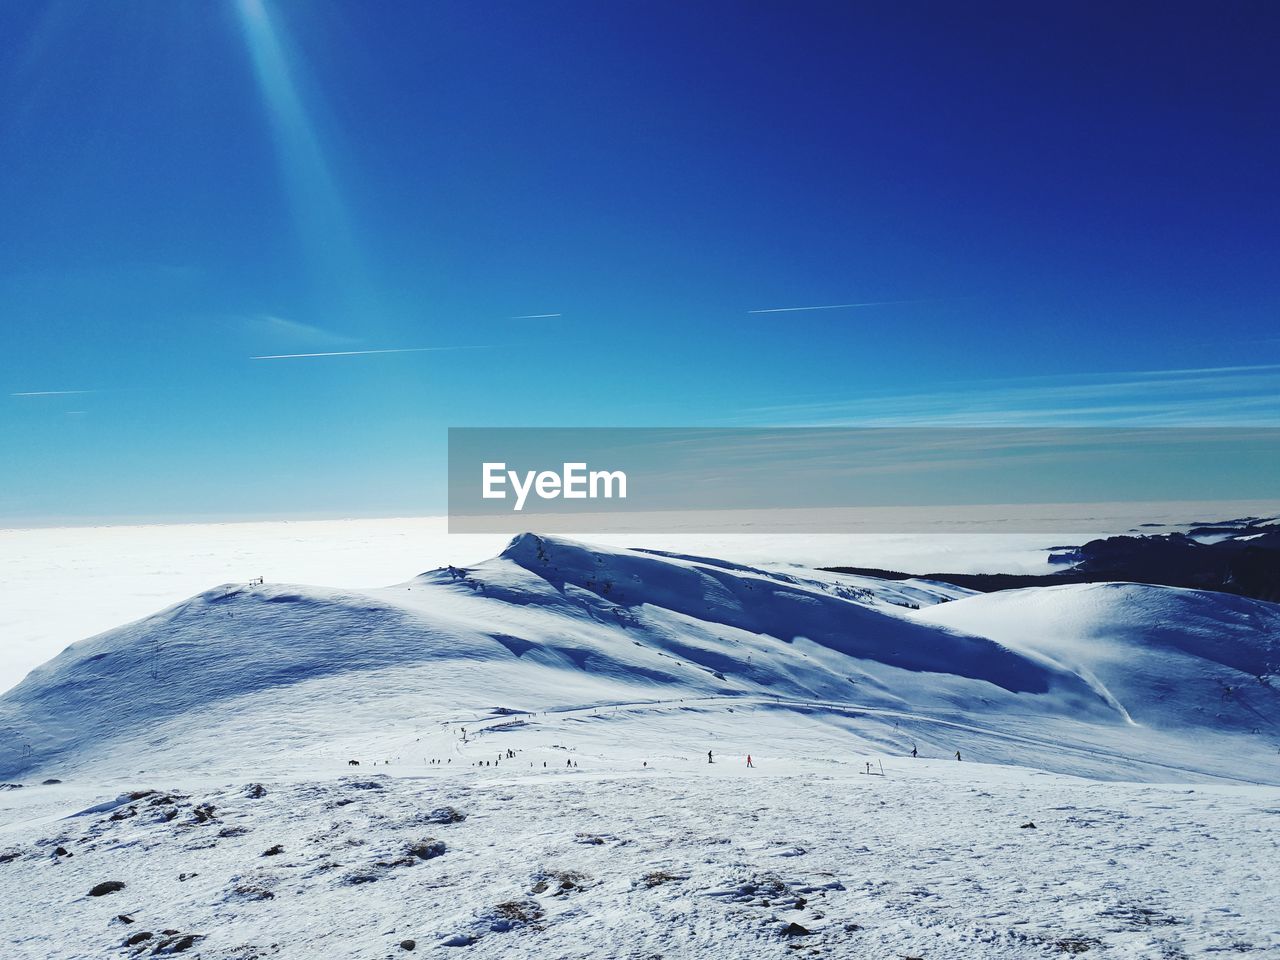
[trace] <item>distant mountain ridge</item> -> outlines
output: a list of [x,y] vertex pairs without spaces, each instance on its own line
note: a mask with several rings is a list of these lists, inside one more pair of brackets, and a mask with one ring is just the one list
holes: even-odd
[[1053,560],[1069,565],[1060,572],[1048,574],[982,574],[938,573],[916,574],[872,568],[839,566],[824,568],[834,572],[894,579],[916,578],[940,581],[981,592],[1040,586],[1110,582],[1131,582],[1216,591],[1271,602],[1280,602],[1280,524],[1249,519],[1221,524],[1194,525],[1189,531],[1147,535],[1125,535],[1092,540],[1080,546],[1056,550]]

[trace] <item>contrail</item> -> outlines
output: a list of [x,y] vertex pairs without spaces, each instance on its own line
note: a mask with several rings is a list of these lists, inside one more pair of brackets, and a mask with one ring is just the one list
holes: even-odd
[[344,351],[322,352],[256,356],[250,357],[251,360],[269,360],[330,357],[419,352],[428,352],[479,349],[488,349],[486,345],[457,346],[379,349]]
[[562,313],[547,313],[541,314],[516,316],[508,318],[513,320],[518,319],[530,319],[553,318],[561,317]]
[[934,302],[929,300],[896,300],[894,301],[885,301],[837,304],[831,305],[801,306],[748,310],[749,314],[760,314],[841,309],[856,308],[903,304]]
[[90,390],[54,390],[52,391],[39,391],[17,392],[10,393],[10,397],[38,397],[57,396],[80,395],[88,394],[95,392]]

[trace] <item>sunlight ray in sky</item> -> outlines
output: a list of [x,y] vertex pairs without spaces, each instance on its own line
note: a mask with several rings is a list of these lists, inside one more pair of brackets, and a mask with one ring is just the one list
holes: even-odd
[[283,181],[292,203],[297,228],[318,277],[337,286],[335,292],[349,309],[357,292],[357,255],[341,196],[312,115],[299,90],[298,71],[263,0],[237,0],[236,7],[277,150]]

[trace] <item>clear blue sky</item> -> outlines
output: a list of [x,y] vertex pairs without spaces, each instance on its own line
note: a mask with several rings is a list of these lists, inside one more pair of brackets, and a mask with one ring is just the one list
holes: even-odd
[[[468,425],[754,425],[852,423],[1280,423],[1280,94],[1276,4],[426,3],[422,2],[150,2],[0,4],[0,522],[419,513],[443,507],[445,428]],[[251,360],[301,352],[343,356]],[[755,311],[872,303],[830,310]]]

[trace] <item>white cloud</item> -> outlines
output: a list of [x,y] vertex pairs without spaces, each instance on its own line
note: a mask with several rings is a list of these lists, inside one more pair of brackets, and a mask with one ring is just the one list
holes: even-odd
[[254,318],[256,325],[262,330],[272,335],[318,345],[339,345],[354,344],[358,342],[355,338],[334,332],[316,325],[268,314]]
[[34,391],[16,392],[10,393],[10,397],[45,397],[60,396],[83,395],[96,392],[91,390],[50,390],[46,391]]
[[319,352],[254,356],[249,359],[256,360],[273,360],[328,357],[342,357],[381,354],[450,351],[476,349],[488,349],[483,345],[475,346],[453,346],[431,347],[397,348]]
[[847,309],[930,302],[937,302],[930,300],[896,300],[892,301],[883,301],[804,306],[791,306],[748,310],[748,314],[762,314],[796,312]]
[[1242,366],[1202,367],[1015,378],[942,384],[935,391],[836,398],[754,408],[737,419],[755,424],[891,426],[956,426],[1211,425],[1280,425],[1280,363]]

